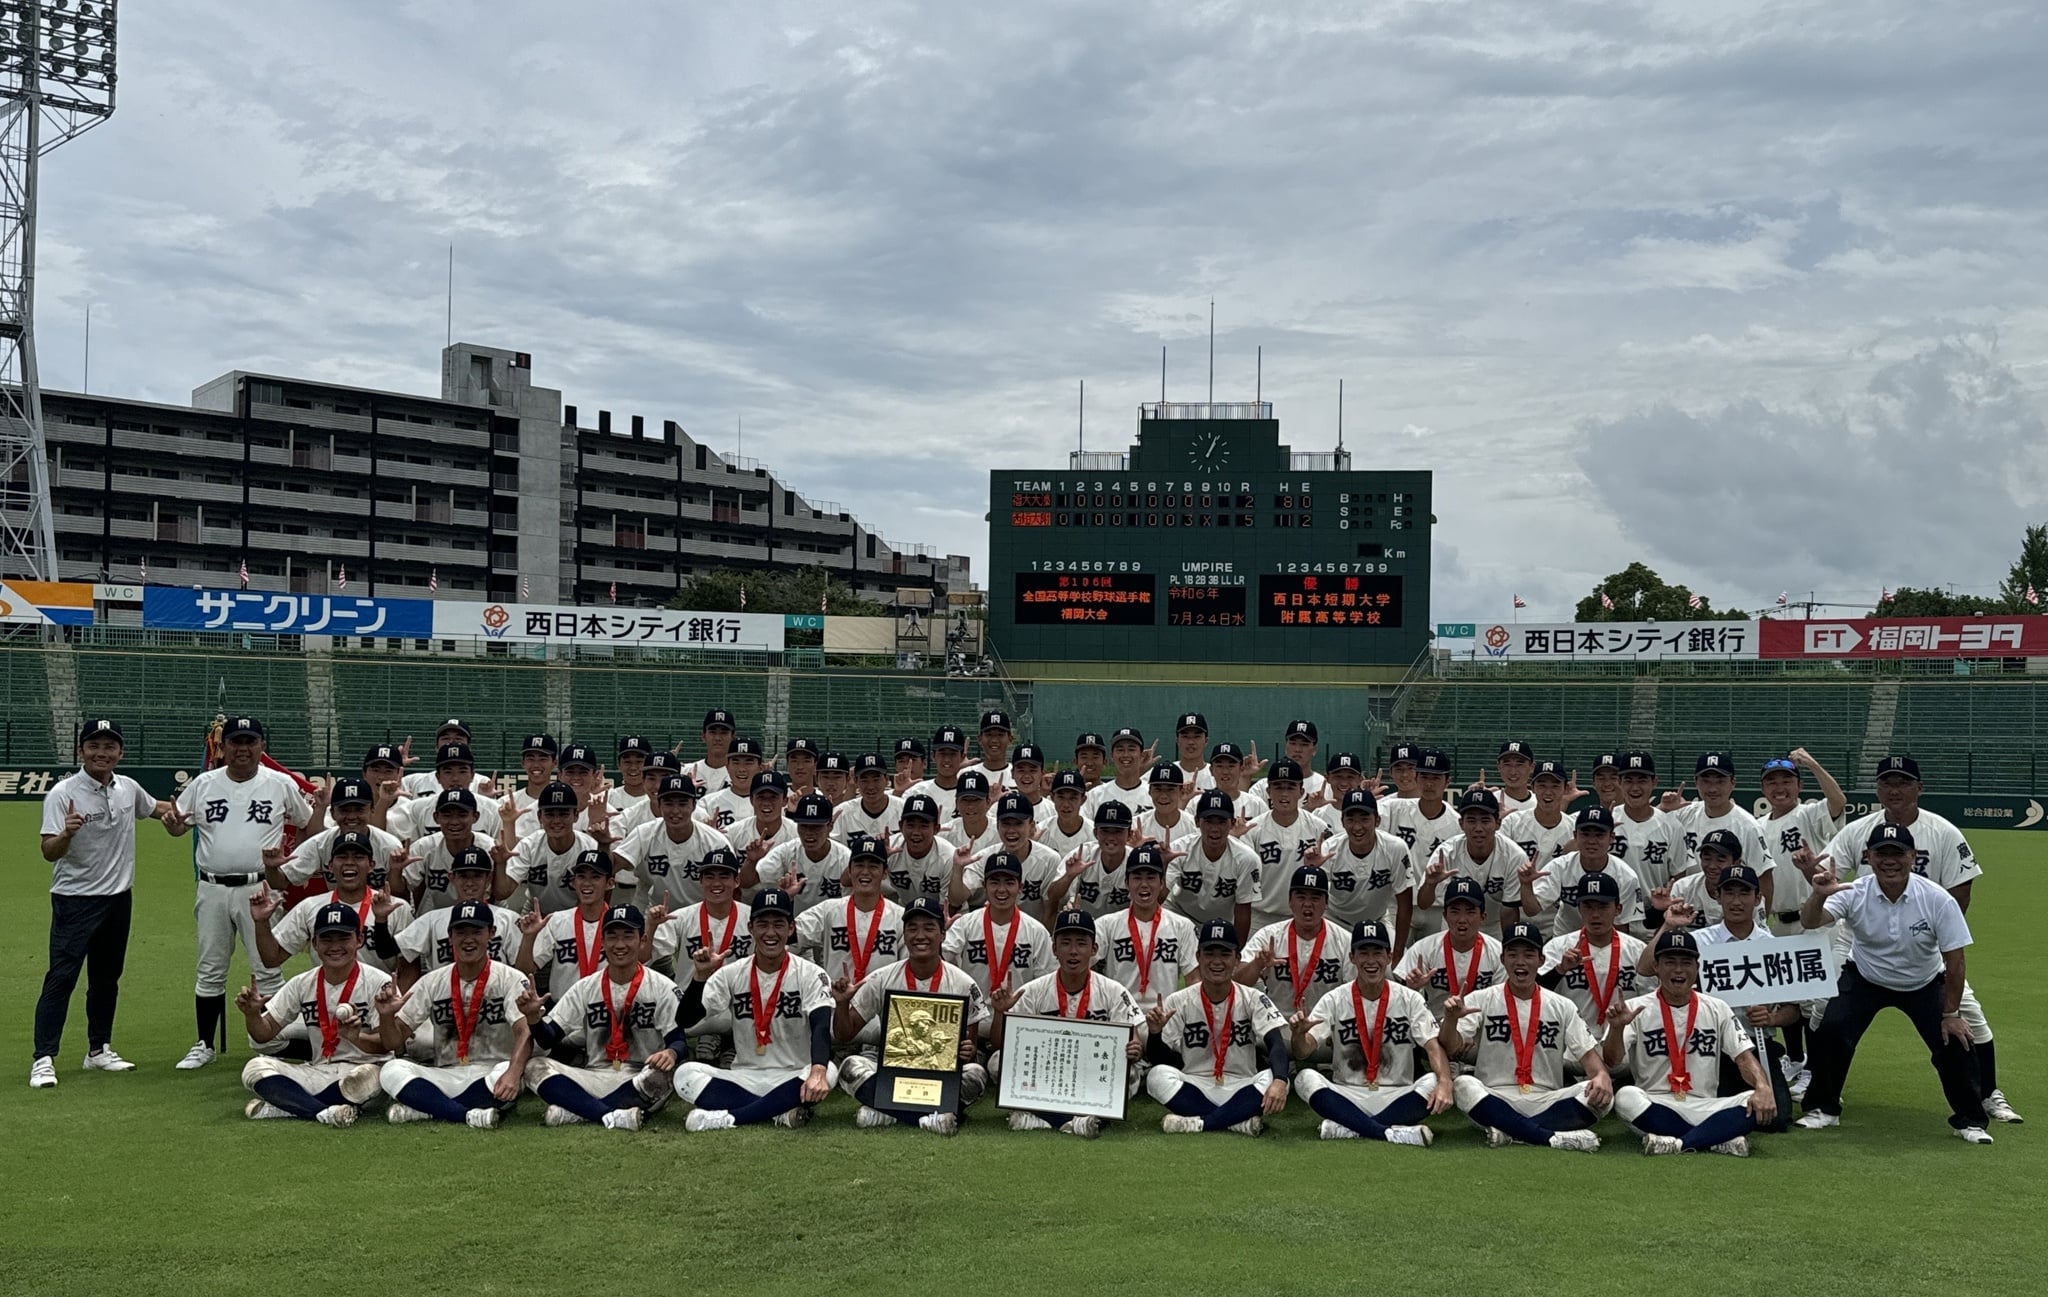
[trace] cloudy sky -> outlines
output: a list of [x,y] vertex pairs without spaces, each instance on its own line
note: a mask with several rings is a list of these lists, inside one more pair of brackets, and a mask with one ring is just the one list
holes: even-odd
[[1284,4],[1102,0],[697,3],[184,0],[122,6],[120,110],[45,163],[39,325],[45,385],[78,386],[86,305],[93,304],[93,389],[171,402],[228,368],[264,369],[407,391],[437,390],[447,245],[456,244],[456,335],[534,353],[536,378],[584,409],[673,419],[721,450],[744,418],[745,451],[903,540],[970,554],[984,579],[987,470],[1065,463],[1078,379],[1088,381],[1091,446],[1127,443],[1169,346],[1171,396],[1203,397],[1208,299],[1217,300],[1217,398],[1249,399],[1260,344],[1266,393],[1297,450],[1333,444],[1339,378],[1356,463],[1436,471],[1436,618],[1503,617],[1513,591],[1557,618],[1603,574],[1639,558],[1727,604],[1761,606],[1781,589],[1867,604],[1886,583],[1996,588],[2026,522],[2048,519],[2048,95],[2048,27],[2033,4],[1815,0]]

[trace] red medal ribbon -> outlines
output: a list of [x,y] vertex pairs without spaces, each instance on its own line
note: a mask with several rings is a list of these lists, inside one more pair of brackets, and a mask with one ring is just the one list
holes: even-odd
[[1443,939],[1443,957],[1448,986],[1449,994],[1464,996],[1470,994],[1477,986],[1481,960],[1484,949],[1484,937],[1475,937],[1470,963],[1464,978],[1460,979],[1456,974],[1454,949],[1451,935],[1446,933]]
[[994,937],[994,926],[989,907],[984,906],[982,912],[982,924],[984,931],[985,954],[989,967],[989,986],[990,990],[1006,985],[1015,949],[1018,931],[1021,926],[1020,915],[1013,913],[999,961],[996,954],[996,945]]
[[1204,1017],[1209,1029],[1214,1058],[1214,1078],[1220,1082],[1225,1072],[1234,1016],[1235,986],[1233,981],[1224,1004],[1221,1031],[1211,1013],[1211,1002],[1205,990],[1200,996]]
[[847,897],[846,921],[853,976],[851,980],[857,984],[865,978],[867,969],[877,946],[880,924],[886,908],[885,903],[877,902],[870,928],[864,942],[860,939],[856,921],[857,909],[854,897]]
[[602,923],[597,920],[592,921],[592,934],[587,950],[583,938],[584,920],[579,907],[574,913],[574,938],[579,978],[589,976],[596,972],[602,961]]
[[1670,1066],[1669,1086],[1672,1093],[1681,1098],[1688,1096],[1692,1087],[1689,1063],[1689,1046],[1698,1009],[1699,996],[1694,992],[1688,994],[1684,1032],[1680,1035],[1676,1030],[1673,1013],[1668,998],[1661,993],[1657,997],[1664,1027],[1667,1053]]
[[1328,933],[1327,924],[1319,928],[1305,970],[1298,959],[1298,947],[1294,928],[1291,923],[1288,928],[1289,971],[1293,998],[1292,1008],[1297,1012],[1301,1010],[1306,992],[1320,965],[1320,958]]
[[1590,942],[1581,928],[1579,945],[1582,962],[1587,971],[1587,981],[1597,1015],[1596,1027],[1604,1028],[1612,998],[1618,983],[1620,968],[1621,940],[1618,932],[1611,935],[1610,964],[1604,988],[1594,966]]
[[605,1050],[607,1060],[615,1064],[625,1062],[628,1056],[628,1048],[625,1033],[626,1020],[644,980],[646,968],[642,965],[637,967],[622,1004],[615,1009],[612,1004],[612,979],[609,975],[602,979],[601,990],[610,1025],[609,1039]]
[[718,944],[714,947],[711,940],[711,933],[708,909],[700,902],[699,910],[700,944],[703,948],[712,949],[713,953],[723,956],[728,953],[731,947],[737,919],[737,905],[727,917],[723,935]]
[[1362,994],[1355,979],[1350,986],[1355,1022],[1359,1031],[1365,1076],[1368,1086],[1376,1086],[1381,1063],[1384,1026],[1391,994],[1388,986],[1383,981],[1370,1033],[1365,1028],[1365,1014]]
[[[1093,976],[1090,972],[1078,996],[1075,1013],[1070,1015],[1076,1019],[1086,1018],[1092,993]],[[1058,1016],[1068,1018],[1068,995],[1063,984],[1056,979],[1055,986],[1058,996]]]
[[[940,988],[940,983],[944,970],[943,960],[932,974],[930,986],[923,989],[931,993],[937,993]],[[920,990],[916,976],[906,959],[903,966],[906,983],[911,992]]]
[[[316,1014],[321,1037],[321,1058],[325,1060],[333,1057],[339,1041],[338,1023],[328,1007],[326,997],[326,980],[323,973],[315,978]],[[354,963],[336,1001],[336,1007],[351,1000],[357,986],[361,967],[360,963]]]
[[758,975],[758,958],[749,964],[749,977],[755,1039],[758,1053],[765,1053],[770,1041],[774,1016],[780,1001],[781,990],[792,960],[785,954],[784,962],[776,977],[765,1013]]
[[1511,990],[1504,988],[1503,1002],[1509,1026],[1511,1043],[1514,1054],[1516,1083],[1526,1091],[1533,1085],[1533,1062],[1540,1020],[1541,986],[1532,986],[1530,1000],[1530,1013],[1526,1032],[1521,1026],[1514,1008],[1515,998]]
[[491,962],[487,957],[474,984],[466,1022],[464,1016],[458,964],[450,964],[450,996],[451,1012],[456,1030],[456,1055],[458,1064],[467,1062],[471,1037],[480,1019],[486,986],[490,978]]
[[1133,946],[1133,956],[1138,965],[1138,991],[1141,998],[1149,993],[1150,970],[1155,957],[1159,927],[1163,917],[1156,913],[1152,921],[1149,941],[1140,943],[1138,923],[1134,910],[1126,910],[1128,932]]

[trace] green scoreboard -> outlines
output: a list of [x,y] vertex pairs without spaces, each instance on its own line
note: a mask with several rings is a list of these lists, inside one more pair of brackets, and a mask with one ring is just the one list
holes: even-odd
[[1016,661],[1407,665],[1420,654],[1429,635],[1431,475],[1425,471],[1353,471],[1339,453],[1296,455],[1282,442],[1269,405],[1163,404],[1142,409],[1138,442],[1127,455],[1077,454],[1065,470],[1000,470],[991,474],[989,635],[998,654]]

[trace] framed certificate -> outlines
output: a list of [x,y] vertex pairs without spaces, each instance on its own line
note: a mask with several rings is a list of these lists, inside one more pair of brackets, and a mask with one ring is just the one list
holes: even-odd
[[998,1106],[1046,1113],[1121,1119],[1126,1112],[1128,1066],[1126,1054],[1133,1028],[1105,1022],[1012,1014],[1005,1018]]
[[920,1114],[957,1111],[959,1097],[960,1047],[966,1023],[966,997],[954,995],[892,990],[886,994],[882,1020],[882,1044],[876,1084],[877,1107],[886,1111]]

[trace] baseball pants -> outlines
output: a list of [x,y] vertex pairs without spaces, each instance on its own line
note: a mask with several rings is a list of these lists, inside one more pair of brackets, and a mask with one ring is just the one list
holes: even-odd
[[1221,1082],[1191,1077],[1178,1067],[1156,1064],[1145,1075],[1145,1088],[1153,1099],[1176,1115],[1201,1118],[1205,1132],[1223,1130],[1261,1114],[1265,1090],[1274,1079],[1271,1070],[1264,1070],[1250,1078],[1227,1078]]
[[89,1049],[96,1049],[110,1042],[132,917],[132,891],[105,896],[52,894],[48,970],[35,1008],[33,1058],[57,1056],[72,994],[83,969],[88,980],[85,1002]]
[[265,1101],[299,1119],[314,1120],[323,1109],[339,1105],[362,1107],[380,1092],[380,1065],[373,1062],[346,1063],[326,1062],[291,1063],[260,1055],[247,1063],[242,1074],[243,1086]]
[[589,1123],[601,1122],[607,1112],[636,1107],[651,1110],[660,1106],[672,1092],[667,1074],[635,1064],[620,1069],[571,1066],[545,1058],[530,1061],[524,1075],[527,1087],[548,1104],[568,1110]]
[[1860,1040],[1880,1011],[1894,1007],[1907,1015],[1926,1044],[1951,1111],[1951,1127],[1981,1127],[1986,1123],[1979,1066],[1973,1051],[1942,1037],[1941,1028],[1944,977],[1939,974],[1921,987],[1903,991],[1879,986],[1863,977],[1853,961],[1842,966],[1835,995],[1818,1027],[1810,1034],[1808,1062],[1813,1076],[1803,1100],[1803,1111],[1839,1115],[1843,1090]]
[[[697,1109],[729,1111],[738,1126],[765,1122],[802,1105],[801,1092],[810,1065],[797,1068],[718,1068],[694,1061],[680,1064],[675,1072],[674,1092]],[[826,1086],[837,1084],[838,1067],[826,1064]]]
[[277,970],[261,964],[256,954],[255,923],[247,902],[259,889],[256,884],[232,888],[204,881],[198,881],[194,908],[198,946],[195,994],[200,997],[219,997],[225,995],[231,957],[238,938],[249,963],[257,989],[266,999],[276,994],[283,981]]
[[1372,1139],[1384,1140],[1389,1126],[1418,1124],[1428,1116],[1428,1097],[1434,1090],[1437,1078],[1432,1074],[1405,1086],[1370,1087],[1339,1084],[1312,1070],[1297,1073],[1294,1083],[1295,1094],[1317,1114]]
[[1555,1090],[1533,1090],[1527,1093],[1490,1088],[1469,1074],[1454,1079],[1454,1104],[1479,1127],[1498,1129],[1520,1142],[1545,1146],[1556,1132],[1591,1128],[1609,1109],[1605,1106],[1597,1109],[1587,1102],[1585,1081]]
[[508,1110],[514,1105],[500,1102],[491,1089],[509,1067],[509,1061],[440,1067],[426,1066],[404,1059],[396,1059],[382,1066],[379,1080],[384,1091],[392,1100],[451,1124],[464,1124],[470,1110],[489,1108]]
[[1613,1112],[1640,1134],[1678,1137],[1688,1151],[1701,1151],[1750,1133],[1757,1128],[1747,1107],[1752,1091],[1717,1098],[1681,1097],[1667,1091],[1652,1092],[1636,1086],[1622,1086],[1615,1092]]

